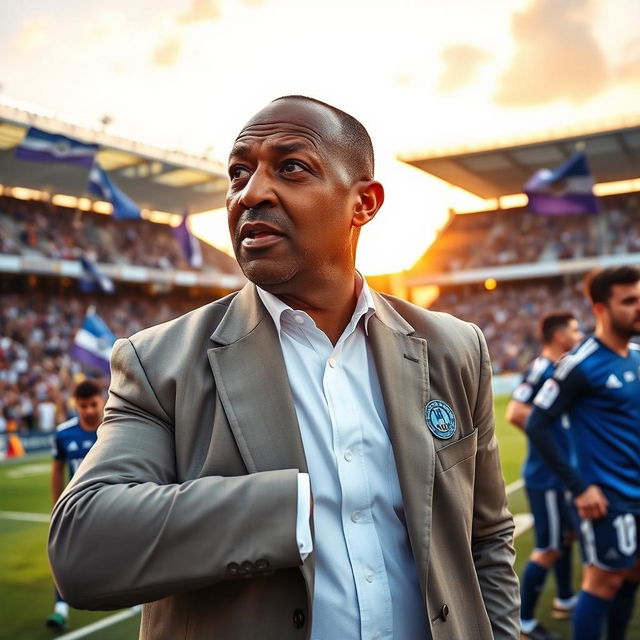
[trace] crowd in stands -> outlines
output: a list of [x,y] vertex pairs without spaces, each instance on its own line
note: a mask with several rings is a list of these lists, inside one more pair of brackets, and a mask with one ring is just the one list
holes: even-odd
[[[122,296],[110,298],[75,295],[54,295],[44,293],[3,295],[0,311],[0,432],[10,423],[23,430],[50,430],[70,413],[70,393],[83,368],[69,357],[70,346],[91,304],[117,336],[128,336],[147,326],[170,319],[202,304],[205,300]],[[640,252],[640,196],[608,197],[602,214],[587,216],[541,217],[522,210],[456,216],[414,269],[439,271],[555,259],[573,259],[585,256]],[[0,254],[26,255],[30,252],[57,259],[76,259],[80,249],[97,262],[134,264],[166,269],[188,267],[170,228],[146,221],[113,221],[111,217],[32,202],[0,197]],[[591,331],[593,322],[588,303],[583,296],[580,277],[498,283],[496,290],[488,291],[478,284],[443,289],[431,309],[445,311],[477,324],[486,336],[495,374],[521,371],[541,347],[536,329],[539,318],[550,311],[569,310],[575,313],[585,331]],[[230,259],[225,271],[237,270],[237,265]],[[203,244],[203,249],[220,253]]]
[[[185,257],[169,226],[144,220],[126,220],[116,221],[110,216],[66,208],[36,201],[18,200],[4,196],[0,200],[0,253],[19,255],[35,254],[54,259],[76,260],[81,252],[87,255],[92,261],[100,263],[127,264],[163,269],[190,269]],[[205,265],[224,271],[234,271],[234,262],[208,245],[200,243]]]
[[501,212],[493,211],[454,216],[435,242],[413,270],[439,272],[521,263],[532,263],[543,261],[577,259],[589,256],[640,252],[640,195],[625,195],[601,198],[602,212],[596,215],[541,216],[522,209],[514,209]]
[[75,334],[83,322],[88,307],[92,305],[117,337],[128,336],[148,326],[166,321],[202,304],[205,300],[131,297],[110,298],[87,296],[57,296],[41,293],[3,295],[0,311],[0,432],[12,427],[21,431],[30,430],[49,431],[68,417],[71,409],[71,393],[75,383],[83,373],[81,365],[70,358],[69,353]]
[[[112,298],[101,296],[37,294],[12,294],[4,296],[0,317],[0,432],[10,420],[20,429],[50,430],[69,415],[71,394],[74,383],[83,372],[83,367],[69,356],[74,336],[82,323],[88,307],[93,305],[117,337],[128,336],[147,326],[166,321],[207,302],[201,299],[161,298],[122,296]],[[476,323],[483,331],[487,339],[495,373],[520,371],[540,348],[536,324],[540,316],[553,310],[567,309],[575,313],[585,331],[592,329],[592,318],[578,279],[564,282],[545,280],[530,282],[502,283],[493,291],[488,292],[476,285],[443,292],[430,308],[451,313],[465,320]]]
[[590,332],[593,328],[593,320],[589,305],[583,294],[581,280],[561,282],[545,280],[528,282],[500,283],[493,292],[476,285],[443,292],[430,309],[447,312],[478,325],[486,337],[492,361],[493,369],[496,374],[521,371],[540,349],[540,342],[537,330],[538,319],[545,314],[555,311],[566,310],[575,314],[584,332]]

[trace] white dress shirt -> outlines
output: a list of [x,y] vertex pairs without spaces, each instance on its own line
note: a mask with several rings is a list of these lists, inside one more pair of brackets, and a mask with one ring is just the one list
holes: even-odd
[[376,308],[365,279],[350,322],[334,347],[308,314],[291,308],[274,296],[258,288],[258,293],[277,327],[307,461],[314,502],[315,559],[316,563],[311,640],[423,640],[428,636],[424,603],[406,528],[403,504],[382,395],[373,357],[366,338],[367,325]]

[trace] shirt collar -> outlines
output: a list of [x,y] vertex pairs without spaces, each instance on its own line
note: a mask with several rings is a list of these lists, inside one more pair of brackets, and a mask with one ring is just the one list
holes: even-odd
[[[376,310],[372,293],[365,278],[358,273],[362,287],[357,300],[353,315],[347,327],[350,332],[354,330],[361,317],[364,317],[364,326],[365,332],[368,336],[368,322],[370,317],[375,314]],[[257,291],[260,298],[267,310],[279,332],[282,332],[282,325],[283,315],[293,314],[295,310],[274,295],[266,291],[260,287],[256,286]]]

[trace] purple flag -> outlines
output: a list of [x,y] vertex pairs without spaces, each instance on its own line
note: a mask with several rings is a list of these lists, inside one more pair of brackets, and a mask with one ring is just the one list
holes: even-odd
[[528,207],[533,212],[542,215],[561,215],[591,213],[599,213],[599,202],[593,192],[594,181],[587,163],[586,155],[580,151],[554,170],[544,169],[538,170],[525,185],[524,190],[528,197]]
[[189,265],[195,268],[201,268],[203,265],[203,259],[199,242],[197,238],[190,233],[187,223],[188,215],[185,214],[181,223],[176,227],[172,228],[172,232],[178,241],[186,258]]
[[24,160],[44,162],[58,162],[91,167],[94,161],[95,154],[98,150],[98,144],[87,144],[75,139],[59,134],[54,134],[32,127],[28,130],[20,144],[16,149],[15,157]]

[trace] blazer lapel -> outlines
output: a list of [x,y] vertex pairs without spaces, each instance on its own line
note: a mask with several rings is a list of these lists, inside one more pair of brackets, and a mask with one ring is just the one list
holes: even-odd
[[[248,284],[234,298],[225,317],[211,337],[216,346],[208,350],[208,356],[219,396],[242,458],[249,473],[273,470],[297,468],[300,472],[309,473],[285,365],[276,328],[259,298],[253,284]],[[314,590],[315,557],[312,553],[300,568],[308,587],[308,611],[312,610],[311,604]]]
[[249,472],[294,468],[307,473],[307,466],[295,410],[276,329],[258,297],[254,285],[247,285],[233,300],[225,317],[211,337],[216,346],[208,350],[208,357],[221,401],[244,462]]
[[408,532],[423,591],[426,594],[426,579],[428,567],[428,556],[431,534],[431,513],[435,467],[435,448],[424,419],[424,408],[429,396],[429,372],[426,340],[409,335],[414,329],[380,296],[375,293],[376,314],[370,318],[368,326],[369,341],[373,352],[386,410],[403,499]]

